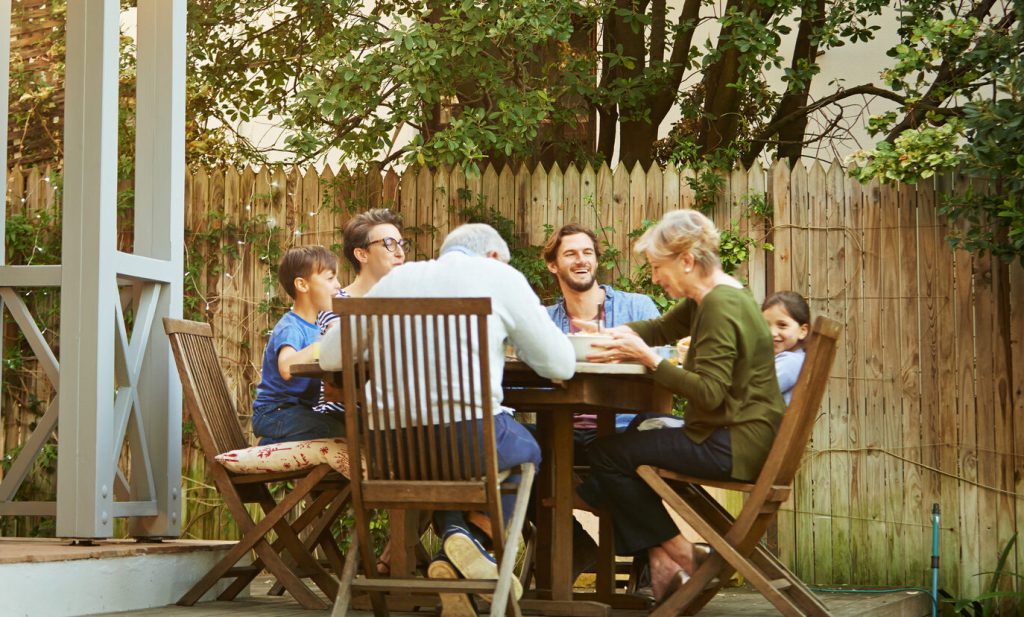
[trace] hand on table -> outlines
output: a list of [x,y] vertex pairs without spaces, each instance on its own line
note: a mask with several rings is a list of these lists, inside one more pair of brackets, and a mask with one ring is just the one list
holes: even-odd
[[596,321],[572,318],[570,323],[577,328],[580,332],[590,334],[608,334],[616,332],[634,332],[626,325],[607,328],[599,329]]
[[634,332],[625,325],[601,331],[612,336],[612,340],[608,342],[594,342],[593,347],[600,350],[587,355],[587,360],[593,362],[626,362],[635,361],[643,364],[653,370],[663,358],[650,347]]

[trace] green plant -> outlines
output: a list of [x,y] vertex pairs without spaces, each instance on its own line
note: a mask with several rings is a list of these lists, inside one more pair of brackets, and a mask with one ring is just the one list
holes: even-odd
[[[1024,591],[999,591],[999,584],[1004,575],[1017,578],[1019,583],[1024,577],[1014,572],[1007,573],[1005,570],[1012,550],[1017,540],[1016,532],[1005,544],[998,557],[995,570],[991,573],[992,577],[985,591],[977,596],[968,598],[954,598],[943,592],[943,602],[951,604],[954,612],[965,617],[991,617],[1011,613],[1003,611],[1010,610],[1017,611],[1024,603]],[[1002,602],[1002,611],[998,602],[1001,598],[1012,602]]]

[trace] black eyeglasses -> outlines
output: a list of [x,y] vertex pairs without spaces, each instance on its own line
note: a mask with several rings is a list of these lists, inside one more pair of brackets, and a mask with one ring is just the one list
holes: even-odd
[[399,240],[389,237],[372,241],[367,243],[367,247],[368,247],[376,243],[382,243],[385,249],[393,254],[399,245],[403,252],[406,252],[410,246],[410,241],[405,239]]

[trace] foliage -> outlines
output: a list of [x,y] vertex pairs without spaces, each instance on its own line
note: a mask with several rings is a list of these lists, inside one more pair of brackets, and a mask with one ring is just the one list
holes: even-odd
[[[871,119],[875,133],[889,131],[889,138],[870,152],[858,152],[851,158],[857,166],[850,172],[862,182],[877,177],[885,181],[916,182],[957,167],[989,183],[989,191],[941,196],[939,212],[962,227],[949,238],[953,246],[980,253],[988,252],[1006,262],[1018,259],[1024,264],[1024,126],[1024,66],[1020,63],[1024,47],[1024,3],[1016,0],[999,19],[986,21],[975,14],[952,14],[903,25],[904,41],[892,50],[897,65],[884,74],[890,85],[907,93],[903,111],[919,116],[925,121],[911,128],[896,124],[896,113],[890,112]],[[932,65],[940,65],[958,77],[944,84],[929,84],[920,77]],[[968,101],[959,107],[939,108],[935,103],[962,100]]]
[[943,601],[952,605],[954,612],[965,617],[989,617],[1007,613],[1000,612],[998,600],[1003,599],[1002,607],[1017,609],[1024,600],[1024,591],[999,591],[999,585],[1004,573],[1019,579],[1024,578],[1015,573],[1005,571],[1010,554],[1017,540],[1016,532],[1007,542],[1001,551],[987,589],[976,597],[966,598],[952,598],[945,594]]
[[[57,444],[50,441],[42,446],[26,478],[15,495],[15,499],[21,501],[54,501],[56,493]],[[21,517],[5,516],[0,518],[0,535],[22,537],[53,537],[55,530],[55,520],[51,517]],[[6,452],[0,460],[0,465],[5,477],[25,444],[19,444]],[[35,404],[42,403],[36,399]]]
[[[852,102],[869,95],[909,104],[900,121],[910,129],[921,123],[920,109],[940,109],[943,102],[920,104],[933,93],[904,88],[904,81],[954,88],[964,77],[930,61],[937,46],[902,55],[885,73],[889,86],[830,84],[831,93],[812,102],[808,93],[819,73],[817,54],[837,47],[869,43],[881,27],[883,10],[899,10],[901,32],[910,37],[947,6],[938,0],[897,3],[884,0],[770,0],[664,3],[632,3],[609,0],[497,0],[445,3],[418,0],[354,1],[283,0],[269,8],[263,0],[191,0],[189,15],[189,118],[213,130],[210,144],[199,138],[189,149],[217,151],[217,145],[232,144],[252,160],[265,156],[230,128],[261,116],[294,132],[278,147],[297,155],[299,161],[321,157],[335,146],[347,160],[403,160],[429,165],[460,164],[473,169],[480,161],[608,161],[617,149],[624,164],[673,161],[700,162],[711,156],[710,169],[721,169],[741,155],[746,165],[769,150],[793,159],[811,142],[845,138],[844,130],[863,110]],[[681,118],[668,138],[659,142],[658,128],[673,108]],[[943,33],[947,55],[963,50],[964,32]],[[980,23],[996,11],[988,5],[964,3]],[[415,133],[411,141],[397,147],[396,137],[403,126]],[[770,71],[782,74],[779,86],[767,77]],[[594,131],[598,152],[588,149]],[[824,128],[808,131],[809,121]]]
[[[464,205],[458,213],[468,223],[484,223],[493,227],[509,246],[511,256],[510,265],[522,273],[532,287],[543,300],[553,298],[557,289],[541,255],[542,247],[528,244],[517,237],[514,221],[506,217],[496,208],[487,206],[483,195],[479,195],[476,204]],[[469,199],[469,190],[461,194],[463,202]],[[546,226],[546,237],[553,231],[550,226]]]

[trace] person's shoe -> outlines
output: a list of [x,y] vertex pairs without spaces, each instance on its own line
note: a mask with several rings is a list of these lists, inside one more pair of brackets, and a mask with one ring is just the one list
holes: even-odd
[[[476,617],[477,614],[472,600],[468,594],[460,593],[439,593],[441,604],[441,617]],[[433,560],[429,565],[427,571],[428,578],[435,579],[457,579],[461,577],[453,565],[442,555]]]
[[[498,569],[496,561],[468,531],[462,528],[456,527],[445,533],[442,546],[444,553],[448,559],[463,576],[468,579],[487,579],[496,580],[498,576]],[[518,579],[512,576],[512,589],[516,600],[522,597],[522,586]],[[487,601],[491,600],[491,594],[480,594]]]

